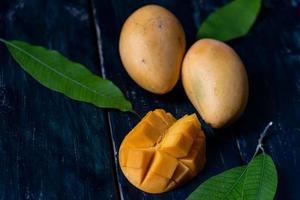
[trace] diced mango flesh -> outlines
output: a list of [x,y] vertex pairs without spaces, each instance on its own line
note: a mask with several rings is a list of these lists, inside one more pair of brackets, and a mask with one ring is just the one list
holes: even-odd
[[163,109],[158,109],[149,112],[133,130],[126,136],[121,145],[119,152],[119,160],[121,168],[127,179],[134,185],[145,192],[154,193],[162,193],[173,189],[189,180],[198,174],[200,170],[204,167],[205,161],[205,136],[201,129],[201,126],[195,114],[187,115],[176,121],[176,120],[170,113],[166,113]]
[[172,179],[177,183],[185,182],[187,180],[191,177],[190,170],[188,167],[181,162],[180,161],[173,175]]
[[151,125],[146,121],[143,121],[137,125],[128,135],[128,140],[129,145],[134,147],[141,148],[145,148],[154,146],[156,142],[160,135],[160,132],[156,128]]
[[128,148],[120,148],[119,155],[119,160],[120,166],[125,167],[126,165],[127,160]]
[[164,122],[160,116],[159,116],[158,112],[154,111],[150,111],[145,117],[144,121],[145,121],[152,125],[152,127],[155,127],[159,133],[161,133],[168,129],[168,124]]
[[170,179],[172,176],[178,164],[178,160],[175,158],[167,154],[157,151],[154,158],[151,168],[150,167],[149,171]]
[[161,193],[166,186],[168,185],[169,181],[169,179],[151,172],[149,172],[146,176],[144,180],[140,186],[141,189],[147,192],[152,193]]
[[177,185],[177,183],[171,180],[167,186],[166,186],[165,190],[168,191],[174,189]]
[[201,160],[199,158],[199,152],[195,150],[191,150],[189,154],[186,158],[181,159],[181,162],[192,170],[192,171],[196,171],[196,169],[198,165],[198,164]]
[[144,177],[146,170],[145,168],[141,168],[139,169],[127,167],[126,168],[125,172],[127,177],[131,177],[131,181],[136,184],[141,184],[142,181]]
[[156,113],[157,116],[161,117],[161,118],[167,125],[171,126],[176,120],[171,114],[167,113],[165,113],[165,111],[161,109],[156,109],[156,110],[152,112]]
[[169,128],[168,133],[171,134],[178,134],[180,132],[185,135],[192,137],[193,139],[197,138],[197,137],[201,131],[201,127],[198,120],[196,115],[194,114],[192,115],[186,115],[177,121],[174,125]]
[[175,157],[176,158],[181,158],[187,156],[191,147],[193,143],[193,138],[190,137],[190,136],[182,134],[167,134],[165,138],[163,140],[161,144],[161,151],[165,152]]
[[180,159],[181,162],[191,169],[191,171],[195,173],[196,172],[200,169],[204,167],[205,160],[205,156],[202,155],[205,155],[205,145],[202,138],[198,138],[200,139],[195,140],[195,144],[192,146],[191,150],[188,155],[184,158]]
[[128,149],[127,153],[128,154],[123,156],[127,157],[126,162],[126,167],[137,168],[146,168],[151,160],[154,153],[153,150],[134,149],[133,149]]

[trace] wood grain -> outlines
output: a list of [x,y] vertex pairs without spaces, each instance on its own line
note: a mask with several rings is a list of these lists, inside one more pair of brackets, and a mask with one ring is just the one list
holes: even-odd
[[[247,163],[254,152],[259,134],[271,119],[275,125],[270,130],[270,135],[265,142],[265,149],[274,159],[279,175],[279,184],[276,199],[299,200],[300,196],[299,166],[300,158],[300,93],[300,0],[264,0],[262,11],[257,22],[250,33],[245,37],[229,42],[241,57],[247,68],[250,84],[250,95],[248,107],[241,119],[228,128],[216,131],[203,124],[207,135],[207,163],[205,169],[191,182],[173,191],[159,195],[152,195],[142,192],[131,185],[121,173],[118,163],[118,151],[121,141],[128,132],[140,119],[135,115],[112,110],[102,110],[87,104],[76,102],[41,86],[21,69],[9,55],[4,46],[0,45],[0,199],[119,199],[185,199],[197,186],[210,177],[229,168]],[[118,40],[121,27],[125,20],[133,11],[142,6],[151,3],[162,5],[172,11],[182,23],[186,32],[189,48],[194,41],[197,29],[208,14],[229,0],[175,0],[171,1],[155,0],[101,0],[51,0],[47,1],[29,0],[2,0],[0,4],[0,37],[7,39],[17,39],[58,50],[71,59],[83,64],[93,71],[113,81],[133,103],[135,110],[142,116],[150,110],[157,108],[164,108],[178,117],[195,111],[185,95],[180,81],[172,92],[161,96],[152,94],[143,90],[132,81],[122,66],[118,51]],[[117,183],[113,177],[117,172]]]
[[[76,102],[58,93],[52,91],[40,85],[20,68],[8,53],[3,44],[0,44],[0,159],[0,199],[96,199],[100,197],[107,199],[115,199],[117,195],[114,185],[108,127],[105,121],[105,112],[91,105]],[[45,1],[33,0],[29,1],[17,0],[6,0],[0,2],[0,33],[2,38],[23,40],[34,44],[57,50],[72,60],[82,63],[96,73],[100,73],[97,60],[97,50],[92,23],[90,19],[88,2],[79,0],[57,0]]]
[[[113,111],[108,112],[115,153],[115,163],[117,170],[120,191],[122,199],[183,199],[201,183],[209,177],[234,166],[246,164],[254,153],[259,135],[265,125],[272,120],[276,124],[270,131],[271,136],[265,140],[265,149],[273,158],[277,166],[279,175],[279,185],[276,199],[300,199],[300,194],[297,189],[300,185],[298,178],[300,173],[298,165],[300,154],[297,142],[300,140],[299,115],[300,92],[299,88],[300,72],[299,64],[300,60],[300,45],[299,41],[300,33],[299,24],[300,12],[296,11],[300,9],[300,2],[293,0],[288,1],[270,0],[264,1],[262,11],[256,24],[250,33],[245,37],[229,42],[242,58],[247,68],[250,82],[250,95],[248,107],[240,120],[228,128],[216,131],[206,128],[206,132],[208,136],[207,155],[208,160],[204,171],[193,181],[178,189],[168,193],[159,195],[152,195],[144,193],[133,187],[124,177],[119,168],[117,155],[121,141],[131,128],[133,128],[139,119],[132,115]],[[179,117],[187,113],[195,112],[184,93],[180,82],[172,92],[166,95],[160,96],[149,93],[138,87],[129,77],[121,64],[118,52],[118,39],[122,24],[133,11],[142,6],[151,3],[162,5],[173,12],[182,23],[186,32],[189,47],[194,41],[197,28],[209,13],[228,1],[216,0],[198,1],[194,0],[186,1],[181,0],[171,1],[162,1],[158,0],[150,1],[115,0],[111,1],[105,0],[100,2],[95,0],[96,18],[96,25],[99,29],[98,37],[99,41],[98,46],[101,53],[102,69],[106,77],[116,83],[133,103],[136,111],[142,116],[150,110],[157,108],[163,108]]]
[[[196,111],[192,107],[187,98],[180,83],[177,86],[172,92],[166,95],[160,96],[149,93],[138,87],[129,77],[121,64],[118,52],[118,40],[120,31],[122,24],[125,20],[134,10],[147,3],[146,1],[137,3],[136,1],[103,1],[99,3],[95,1],[97,23],[101,32],[101,45],[99,49],[102,50],[103,60],[103,65],[106,76],[119,86],[126,94],[129,99],[133,102],[135,110],[142,116],[150,110],[157,108],[163,108],[171,112],[178,117],[182,116],[187,113],[192,113]],[[109,111],[109,117],[111,126],[111,130],[115,147],[115,158],[121,195],[122,199],[134,199],[183,199],[198,186],[197,185],[205,180],[210,176],[225,169],[241,164],[240,156],[237,150],[235,139],[230,133],[214,138],[209,142],[208,149],[208,162],[204,171],[200,173],[197,179],[186,185],[172,192],[159,195],[150,195],[142,192],[132,186],[124,177],[119,168],[117,160],[117,155],[120,144],[123,138],[136,123],[139,119],[135,115],[126,114],[115,111]],[[182,22],[185,28],[189,44],[191,44],[196,29],[193,23],[193,15],[187,15],[193,7],[192,2],[180,1],[173,2],[156,2],[174,12]]]

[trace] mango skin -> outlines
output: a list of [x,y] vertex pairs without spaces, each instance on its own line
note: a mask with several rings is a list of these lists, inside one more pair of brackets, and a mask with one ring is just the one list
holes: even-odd
[[218,128],[229,125],[237,119],[241,115],[245,108],[248,100],[248,92],[249,90],[247,74],[246,70],[241,60],[234,50],[223,42],[211,39],[201,39],[194,44],[188,51],[183,61],[182,74],[182,79],[184,88],[188,97],[203,119],[213,127]]
[[177,19],[171,12],[164,8],[156,5],[147,5],[137,10],[127,19],[122,28],[119,43],[119,50],[122,62],[127,72],[134,81],[143,88],[151,92],[158,94],[163,94],[169,92],[176,84],[180,76],[180,73],[182,61],[185,51],[186,43],[184,31],[180,23]]

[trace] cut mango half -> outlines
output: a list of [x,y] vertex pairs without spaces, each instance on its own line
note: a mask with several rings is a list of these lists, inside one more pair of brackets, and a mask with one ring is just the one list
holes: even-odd
[[119,163],[122,171],[130,183],[143,191],[150,193],[162,193],[173,189],[187,182],[197,175],[203,168],[206,161],[205,154],[205,137],[196,114],[188,115],[183,116],[181,119],[177,120],[169,113],[162,109],[157,109],[147,113],[145,117],[133,128],[124,139],[119,150]]

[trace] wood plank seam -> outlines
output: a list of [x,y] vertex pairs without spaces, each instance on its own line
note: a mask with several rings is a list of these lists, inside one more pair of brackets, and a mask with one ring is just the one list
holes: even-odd
[[[104,65],[104,60],[102,47],[102,43],[101,32],[96,16],[96,8],[94,2],[94,0],[89,0],[90,9],[90,13],[92,21],[92,25],[94,29],[94,32],[97,43],[98,60],[100,67],[100,71],[102,78],[106,79],[106,75]],[[112,153],[110,153],[111,159],[113,163],[114,166],[112,170],[113,177],[113,181],[115,184],[115,189],[118,193],[116,195],[117,199],[124,199],[120,187],[121,187],[118,181],[117,172],[118,163],[115,154],[113,153],[118,151],[115,148],[115,146],[112,133],[111,120],[109,111],[105,110],[104,113],[105,113],[104,118],[105,118],[106,126],[108,125],[109,135],[110,133],[109,144],[110,148],[112,151]]]

